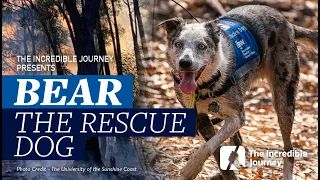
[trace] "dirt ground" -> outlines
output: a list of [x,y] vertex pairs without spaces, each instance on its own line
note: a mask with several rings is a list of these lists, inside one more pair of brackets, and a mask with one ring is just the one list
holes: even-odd
[[[299,45],[300,60],[301,64],[299,90],[297,96],[295,121],[293,126],[292,141],[295,150],[302,150],[308,153],[308,157],[302,158],[296,158],[295,162],[294,171],[295,179],[317,179],[318,175],[318,64],[317,52],[313,52],[307,47]],[[244,127],[240,130],[243,140],[243,146],[247,149],[254,149],[258,151],[273,150],[282,151],[283,146],[282,139],[275,112],[271,103],[271,94],[268,85],[265,80],[261,80],[254,85],[250,92],[247,92],[245,107],[246,113],[246,122]],[[148,92],[146,96],[148,107],[159,108],[181,108],[180,103],[176,100],[175,93],[173,89],[173,82],[170,72],[171,68],[166,61],[166,47],[164,39],[165,35],[163,30],[157,28],[153,34],[153,41],[149,41],[149,46],[156,60],[143,63],[147,69],[146,82],[146,86],[144,90]],[[205,141],[197,135],[196,137],[188,137],[150,138],[149,141],[155,148],[152,156],[153,160],[153,168],[156,174],[165,179],[178,179],[179,175],[179,171],[186,163],[190,155],[198,149]],[[310,15],[303,14],[303,7],[317,5],[317,1],[300,1],[296,4],[290,4],[291,1],[280,1],[278,8],[291,22],[313,29],[317,29],[317,8],[313,10],[314,14]],[[239,179],[282,179],[282,168],[261,167],[263,168],[247,168],[236,172]],[[156,11],[156,24],[164,19],[176,16],[191,18],[184,12],[172,3],[164,4],[160,4],[161,10]],[[197,180],[208,179],[214,174],[218,172],[218,166],[212,156],[205,164],[201,173],[197,176]],[[198,4],[192,5],[191,1],[179,1],[198,17],[201,12],[205,16],[207,14],[195,8],[194,12],[192,8]],[[250,1],[221,1],[223,6],[227,10],[237,5],[237,3],[242,5]],[[277,6],[276,1],[267,1],[273,2],[272,6]],[[164,10],[171,15],[160,13]],[[225,142],[226,146],[230,142]],[[219,129],[220,125],[215,127]]]
[[[301,73],[301,78],[296,106],[296,111],[295,122],[293,128],[292,138],[294,149],[308,152],[308,157],[303,159],[296,159],[295,164],[294,172],[296,179],[317,179],[318,175],[318,117],[317,74],[305,74]],[[243,140],[243,146],[248,149],[254,149],[258,151],[271,150],[278,150],[282,151],[283,145],[280,130],[277,123],[276,114],[271,104],[271,95],[267,84],[264,80],[256,84],[252,90],[247,96],[247,102],[245,103],[246,111],[246,125],[240,130]],[[186,164],[188,157],[200,147],[205,142],[201,137],[197,136],[195,138],[191,137],[185,137],[156,138],[152,140],[158,154],[156,161],[153,167],[156,172],[163,175],[169,179],[177,179],[180,169]],[[164,59],[150,64],[157,64],[156,73],[150,77],[149,84],[154,83],[153,87],[161,86],[167,89],[154,89],[150,103],[155,108],[163,108],[182,107],[176,100],[173,88],[173,83],[168,83],[172,80],[169,72],[170,68]],[[281,179],[282,175],[281,169],[264,168],[260,169],[252,168],[254,169],[248,169],[238,172],[238,177],[242,179]],[[198,175],[197,179],[207,179],[219,170],[214,158],[211,157],[205,164],[202,172]],[[312,86],[313,92],[308,90],[305,86]],[[165,76],[158,70],[163,71],[167,71]],[[155,97],[160,97],[165,100],[160,100]],[[160,79],[154,82],[154,78]],[[228,141],[223,145],[229,145]]]

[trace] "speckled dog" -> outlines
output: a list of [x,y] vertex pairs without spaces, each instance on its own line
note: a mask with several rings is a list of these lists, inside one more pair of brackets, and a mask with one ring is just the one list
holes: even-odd
[[[245,93],[253,82],[260,78],[266,78],[270,86],[272,94],[272,101],[278,117],[278,121],[282,135],[285,152],[293,149],[290,137],[292,129],[295,112],[295,96],[297,87],[299,80],[299,63],[297,47],[295,42],[299,41],[307,44],[314,49],[318,49],[318,31],[309,30],[289,23],[278,11],[266,6],[250,5],[236,8],[219,18],[210,22],[187,24],[182,18],[175,18],[164,21],[160,25],[164,26],[167,32],[168,50],[167,54],[169,62],[172,65],[176,82],[176,91],[179,100],[184,107],[187,107],[191,99],[191,94],[195,92],[199,86],[209,81],[219,73],[221,77],[217,79],[213,86],[210,86],[212,91],[219,91],[225,84],[235,70],[235,55],[231,41],[219,24],[222,18],[227,18],[241,22],[251,29],[254,33],[255,40],[259,43],[260,61],[258,65],[247,73],[238,81],[225,92],[218,97],[213,97],[201,99],[197,99],[196,103],[197,113],[201,116],[205,115],[209,113],[216,117],[224,120],[223,126],[212,138],[208,139],[206,143],[202,145],[196,153],[192,155],[186,165],[181,171],[181,179],[194,179],[201,170],[205,161],[215,152],[224,141],[235,134],[245,124],[244,97]],[[293,174],[294,158],[284,158],[284,180],[293,179]],[[219,105],[219,109],[213,112],[209,112],[213,101]],[[231,180],[236,177],[233,174],[231,179],[228,175],[223,177]]]

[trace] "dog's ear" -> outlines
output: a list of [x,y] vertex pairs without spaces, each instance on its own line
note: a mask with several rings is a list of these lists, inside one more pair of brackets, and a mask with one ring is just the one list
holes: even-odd
[[164,26],[166,30],[168,33],[181,27],[185,25],[185,21],[181,18],[176,17],[176,18],[169,19],[162,22],[157,26]]
[[185,25],[185,21],[181,18],[176,17],[176,18],[169,19],[162,22],[157,26],[163,26],[167,32],[167,35],[170,40],[170,37],[174,36],[177,32],[181,31],[183,26]]
[[216,44],[217,43],[219,42],[220,33],[221,29],[219,25],[219,20],[217,19],[210,21],[205,24],[205,27],[210,37],[212,37],[212,38]]

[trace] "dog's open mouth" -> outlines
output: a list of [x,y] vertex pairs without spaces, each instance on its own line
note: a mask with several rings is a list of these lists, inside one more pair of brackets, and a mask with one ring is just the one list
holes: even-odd
[[180,71],[179,74],[181,81],[178,87],[179,87],[182,92],[186,94],[191,94],[196,91],[196,90],[198,86],[196,82],[205,68],[205,66],[203,66],[198,72],[194,71]]

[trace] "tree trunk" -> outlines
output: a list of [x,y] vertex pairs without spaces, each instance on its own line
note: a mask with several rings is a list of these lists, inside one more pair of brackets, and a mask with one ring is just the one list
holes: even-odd
[[71,25],[70,20],[65,12],[65,11],[61,5],[60,1],[58,0],[59,1],[55,1],[55,5],[56,4],[58,8],[60,13],[61,13],[63,17],[66,21],[66,22],[70,36],[73,46],[74,50],[74,53],[77,54],[76,43],[74,33]]
[[103,6],[106,14],[109,27],[110,33],[112,40],[113,48],[114,52],[114,56],[117,61],[118,58],[118,53],[115,40],[113,29],[111,20],[109,12],[109,9],[106,4],[105,0],[103,0]]
[[[102,30],[101,26],[100,17],[97,22],[97,35],[99,47],[99,54],[102,55],[107,55],[105,44],[105,40]],[[104,67],[105,73],[106,75],[110,75],[110,70],[108,62],[103,62],[103,65],[105,66],[101,66],[101,68]]]
[[[52,37],[53,31],[53,29],[51,29],[52,31],[51,31],[52,33],[50,34],[49,30],[48,27],[47,27],[45,22],[41,21],[41,24],[47,37],[49,44],[52,50],[54,55],[59,55],[59,52],[58,47],[56,43],[56,40],[53,39],[56,37]],[[54,63],[56,64],[57,75],[63,75],[65,74],[63,68],[62,69],[62,64],[59,62]]]
[[134,8],[135,15],[138,23],[138,26],[140,38],[142,48],[145,60],[146,59],[150,58],[149,57],[148,48],[147,49],[145,34],[143,25],[142,20],[141,14],[139,6],[139,0],[133,0]]
[[[59,44],[57,34],[57,30],[54,26],[54,22],[51,21],[53,20],[49,20],[49,26],[51,31],[52,39],[51,37],[52,41],[52,47],[54,50],[54,55],[56,55],[60,54],[59,51],[60,47],[59,49]],[[57,75],[63,75],[65,74],[62,63],[60,62],[55,62],[56,67]],[[49,35],[50,37],[50,34]]]
[[[24,55],[27,56],[28,55],[28,51],[27,38],[27,32],[26,27],[23,27],[23,39],[24,51]],[[28,71],[25,71],[25,74],[28,74]],[[29,63],[26,61],[25,64],[26,65]]]
[[[31,42],[32,53],[32,56],[36,56],[36,44],[35,39],[34,28],[32,24],[31,26],[31,30],[29,27],[28,30],[30,36]],[[32,65],[36,64],[33,60],[31,63]],[[32,73],[33,75],[37,73],[35,71],[34,70]]]
[[[27,29],[26,24],[25,22],[23,26],[22,24],[23,32],[23,39],[24,55],[26,56],[28,55],[28,51],[27,38]],[[27,10],[23,9],[22,12],[23,14],[23,18],[27,17],[26,16],[25,11]],[[24,9],[25,5],[24,2],[23,4],[22,2],[22,6]],[[25,74],[28,74],[28,71],[25,71]],[[27,63],[29,62],[25,62],[25,65],[29,64]]]
[[[77,53],[78,65],[78,70],[77,75],[98,75],[97,63],[79,62],[80,56],[85,55],[94,55],[96,51],[95,50],[94,40],[93,38],[95,25],[96,25],[98,15],[98,11],[100,6],[100,0],[94,0],[86,1],[85,5],[82,11],[82,17],[79,13],[76,6],[76,0],[64,0],[64,3],[69,14],[72,25],[73,24],[76,42]],[[86,140],[86,161],[93,162],[96,164],[102,164],[100,151],[99,148],[99,144],[98,137],[87,137]]]
[[141,57],[140,50],[138,42],[137,34],[134,30],[134,23],[132,18],[132,14],[130,5],[129,0],[127,0],[127,4],[126,2],[128,9],[129,17],[131,28],[132,35],[134,44],[134,49],[136,61],[137,70],[139,71],[142,70],[141,65]]
[[117,18],[116,17],[117,15],[114,2],[116,0],[111,0],[113,13],[114,22],[115,32],[117,48],[117,55],[116,59],[117,71],[118,75],[122,75],[123,74],[122,67],[122,59],[121,50],[120,39],[119,30],[117,22]]

